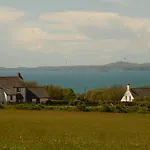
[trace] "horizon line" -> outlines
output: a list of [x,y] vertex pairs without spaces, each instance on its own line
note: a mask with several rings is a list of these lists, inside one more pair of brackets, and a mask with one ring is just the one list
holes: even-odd
[[141,64],[146,64],[150,63],[150,62],[139,63],[137,62],[131,62],[127,61],[129,62],[125,61],[115,61],[117,62],[112,62],[104,64],[99,65],[101,64],[95,64],[89,65],[91,64],[84,65],[80,64],[82,65],[56,65],[52,66],[48,65],[38,66],[30,66],[32,67],[28,66],[20,66],[16,67],[18,66],[14,67],[0,67],[0,69],[18,69],[22,68],[23,69],[28,68],[28,69],[32,68],[30,69],[34,68],[38,68],[49,67],[81,67],[79,66],[83,67],[82,66],[86,67],[87,65],[87,67],[90,66],[101,66],[117,63],[125,63],[136,64],[140,65]]

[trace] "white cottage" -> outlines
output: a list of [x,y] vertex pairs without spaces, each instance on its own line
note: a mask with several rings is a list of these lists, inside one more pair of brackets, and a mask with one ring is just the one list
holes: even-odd
[[130,83],[129,85],[128,83],[127,88],[124,95],[123,96],[121,100],[121,102],[133,102],[134,99],[138,97],[138,98],[149,97],[150,97],[150,88],[143,87],[141,88],[130,88]]
[[25,82],[22,77],[20,73],[18,73],[17,76],[0,76],[0,103],[5,103],[3,104],[12,103],[32,103],[30,102],[42,103],[46,102],[49,98],[49,96],[47,92],[44,87],[27,87],[25,84]]
[[130,90],[130,85],[128,83],[127,88],[127,89],[124,95],[121,100],[121,102],[132,102],[134,98]]

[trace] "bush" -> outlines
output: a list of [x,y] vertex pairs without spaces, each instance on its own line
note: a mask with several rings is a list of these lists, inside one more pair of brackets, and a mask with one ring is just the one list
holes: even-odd
[[117,109],[119,113],[127,113],[126,107],[121,105],[116,105],[116,109]]
[[68,100],[49,100],[47,101],[46,101],[45,105],[52,105],[59,106],[57,105],[61,106],[64,105],[62,106],[67,105],[69,104]]
[[50,110],[56,110],[61,111],[59,110],[64,111],[77,111],[76,107],[72,106],[45,106],[45,109]]
[[69,101],[68,103],[68,100],[51,100],[51,105],[56,105],[54,106],[60,105],[58,106],[63,105],[68,105]]
[[68,104],[71,106],[75,106],[82,101],[78,100],[70,100]]
[[102,107],[100,107],[100,112],[112,112],[112,110],[109,105],[102,105]]
[[150,111],[148,107],[139,107],[138,111],[136,112],[141,113],[149,113]]
[[[14,105],[14,108],[18,109],[22,109],[33,110],[39,110],[44,109],[44,106],[40,104],[36,105],[38,104],[31,104],[33,105],[29,104],[16,104],[18,105]],[[13,105],[12,104],[12,106],[13,106]]]
[[34,104],[14,104],[6,105],[0,104],[0,109],[9,108],[19,109],[34,110],[43,110],[41,109],[51,110],[68,111],[79,111],[88,112],[86,111],[95,112],[108,112],[125,113],[150,113],[150,109],[149,107],[139,106],[130,106],[114,105],[110,105],[106,104],[99,106],[88,106],[82,101],[78,101],[77,105],[75,106],[61,105],[50,105]]
[[128,113],[133,113],[138,112],[139,108],[140,107],[134,106],[127,106],[126,108],[125,106],[125,111]]
[[52,101],[51,100],[47,100],[45,103],[45,105],[52,105]]
[[94,89],[87,92],[85,96],[85,99],[89,101],[101,101],[101,103],[109,104],[111,103],[116,104],[120,102],[120,100],[126,89],[125,89],[122,87],[112,87],[110,88],[106,88]]
[[87,106],[87,110],[91,112],[100,112],[101,108],[101,106]]
[[99,105],[99,101],[86,101],[86,105],[91,106],[98,106]]
[[82,101],[78,102],[78,104],[76,106],[77,110],[82,111],[88,111],[86,107],[86,104],[83,102]]
[[[14,106],[16,109],[28,109],[29,108],[29,105],[26,105],[26,104],[17,104],[17,105],[14,105]],[[12,106],[13,106],[13,105]]]
[[34,110],[39,110],[44,109],[44,106],[40,104],[38,105],[33,105],[30,107],[29,108],[29,109]]
[[78,109],[76,110],[82,111],[86,111],[86,107],[85,104],[77,104],[76,108]]
[[0,109],[4,109],[5,108],[3,104],[0,104]]
[[75,99],[76,97],[76,96],[73,90],[69,88],[65,89],[61,87],[54,85],[46,85],[45,88],[47,91],[50,97],[55,100],[68,100],[68,101],[72,99]]

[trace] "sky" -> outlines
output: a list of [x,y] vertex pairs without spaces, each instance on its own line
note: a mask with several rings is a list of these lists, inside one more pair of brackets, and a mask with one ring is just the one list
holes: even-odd
[[121,61],[125,61],[139,63],[143,63],[150,62],[150,8],[149,10],[150,0],[75,0],[4,0],[0,0],[0,67],[32,67],[43,66],[86,65],[101,65],[113,62]]

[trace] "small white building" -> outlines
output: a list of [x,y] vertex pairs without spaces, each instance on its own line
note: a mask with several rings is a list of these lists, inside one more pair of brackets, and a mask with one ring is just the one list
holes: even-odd
[[141,88],[130,88],[130,83],[129,85],[128,83],[127,88],[121,100],[121,102],[133,102],[134,99],[138,97],[138,98],[149,97],[150,97],[150,88],[143,87]]
[[128,83],[127,88],[127,89],[121,100],[121,102],[132,102],[134,98],[130,90],[130,85]]

